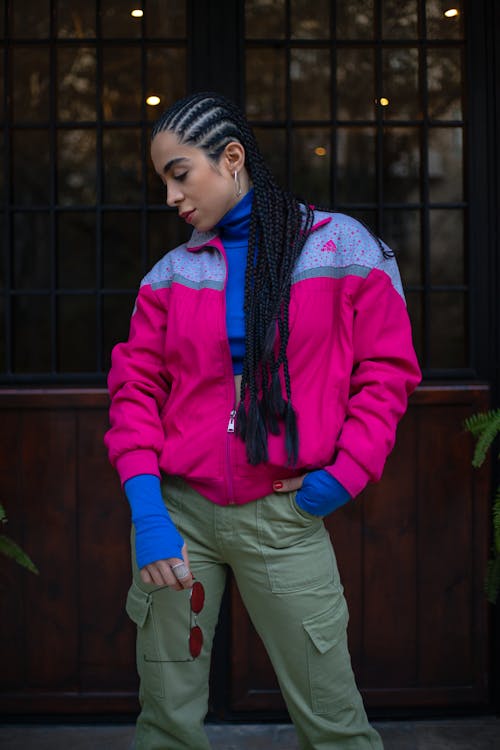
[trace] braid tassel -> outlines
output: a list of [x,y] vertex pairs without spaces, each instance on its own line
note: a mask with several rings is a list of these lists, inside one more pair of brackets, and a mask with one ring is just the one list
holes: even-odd
[[268,460],[267,437],[267,431],[264,419],[263,419],[260,407],[256,399],[252,399],[248,410],[247,421],[247,432],[245,441],[247,449],[247,456],[250,464],[255,465]]
[[235,425],[236,434],[244,441],[245,441],[247,433],[247,415],[245,407],[243,400],[241,400],[237,409]]

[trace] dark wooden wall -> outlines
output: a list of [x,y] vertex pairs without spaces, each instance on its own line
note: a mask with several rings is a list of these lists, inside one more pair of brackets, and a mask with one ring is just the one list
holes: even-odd
[[[488,612],[482,589],[490,536],[488,467],[478,472],[471,468],[472,443],[462,424],[466,416],[489,405],[487,386],[430,385],[419,388],[399,429],[397,445],[388,462],[383,481],[328,519],[350,608],[349,635],[353,664],[369,710],[487,707],[489,703]],[[124,601],[129,582],[129,513],[113,470],[109,467],[102,441],[107,425],[107,396],[103,390],[0,390],[0,499],[9,514],[8,534],[22,544],[40,568],[40,576],[31,575],[5,559],[0,559],[0,709],[3,713],[102,714],[134,713],[137,709],[133,627],[124,613]],[[223,639],[219,641],[214,683],[218,716],[283,716],[284,707],[270,664],[241,604],[236,588],[230,585]]]

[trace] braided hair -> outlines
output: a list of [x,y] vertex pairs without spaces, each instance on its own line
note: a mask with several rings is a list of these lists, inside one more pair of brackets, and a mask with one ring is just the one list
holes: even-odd
[[[287,355],[289,332],[289,304],[292,272],[312,226],[313,213],[311,208],[300,204],[296,198],[278,185],[263,158],[249,124],[240,109],[226,98],[214,93],[197,93],[178,101],[164,113],[152,127],[152,140],[160,132],[169,131],[175,134],[180,142],[203,149],[208,158],[217,163],[228,143],[238,141],[245,148],[245,164],[254,188],[249,234],[249,250],[245,278],[244,302],[245,324],[245,349],[239,406],[237,410],[236,431],[244,441],[249,462],[254,465],[268,460],[268,434],[280,435],[280,423],[284,423],[286,448],[289,466],[295,465],[298,457],[298,434]],[[281,393],[280,370],[284,378],[286,398]]]

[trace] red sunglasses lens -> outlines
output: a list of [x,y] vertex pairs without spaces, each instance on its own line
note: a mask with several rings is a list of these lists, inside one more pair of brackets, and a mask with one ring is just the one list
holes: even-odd
[[200,582],[194,582],[191,591],[191,596],[190,600],[191,606],[192,611],[196,614],[200,613],[204,605],[205,598],[205,594],[203,586]]
[[203,635],[200,626],[195,626],[191,629],[189,639],[189,648],[191,656],[194,658],[198,657],[201,652],[203,644]]

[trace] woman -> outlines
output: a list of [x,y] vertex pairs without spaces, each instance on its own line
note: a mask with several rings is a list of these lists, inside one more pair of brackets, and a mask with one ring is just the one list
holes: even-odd
[[302,749],[382,748],[381,739],[368,722],[352,672],[346,641],[347,609],[332,546],[322,518],[358,495],[368,482],[378,480],[395,438],[396,426],[420,377],[397,268],[391,251],[354,219],[303,205],[276,184],[259,151],[249,125],[238,108],[217,94],[196,94],[174,104],[153,126],[151,160],[167,191],[167,201],[194,230],[190,240],[166,254],[143,280],[132,317],[129,340],[114,347],[109,379],[111,428],[106,436],[110,459],[120,475],[132,511],[134,580],[127,599],[127,611],[138,627],[137,649],[141,708],[136,731],[136,750],[203,750],[209,747],[202,725],[207,709],[210,651],[227,572],[230,567],[248,612],[270,656]]

